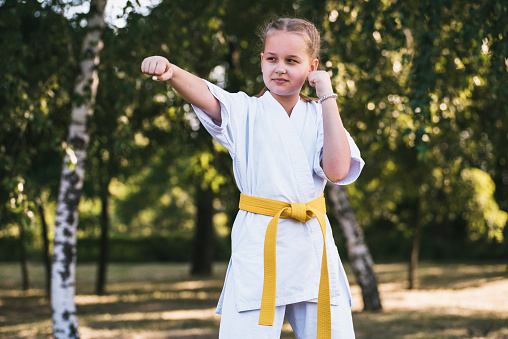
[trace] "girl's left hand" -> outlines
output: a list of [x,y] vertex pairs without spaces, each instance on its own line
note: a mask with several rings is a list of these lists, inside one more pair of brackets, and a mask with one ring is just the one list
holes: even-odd
[[321,97],[325,95],[333,93],[333,90],[329,74],[326,71],[318,70],[309,73],[308,78],[307,78],[310,85],[316,89],[316,93],[317,97]]

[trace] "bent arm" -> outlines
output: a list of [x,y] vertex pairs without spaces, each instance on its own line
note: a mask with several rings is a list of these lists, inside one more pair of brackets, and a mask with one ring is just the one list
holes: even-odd
[[[321,165],[326,176],[333,182],[339,182],[346,178],[349,172],[351,164],[351,152],[349,142],[339,112],[336,100],[330,98],[322,100],[323,129],[324,137],[322,158]],[[333,93],[330,77],[326,71],[313,71],[309,73],[308,78],[310,85],[315,87],[317,96],[322,97],[327,94]]]
[[349,142],[339,113],[337,104],[335,100],[330,98],[322,101],[323,121],[324,137],[322,161],[322,168],[328,178],[333,182],[338,182],[347,177],[351,164],[351,152]]

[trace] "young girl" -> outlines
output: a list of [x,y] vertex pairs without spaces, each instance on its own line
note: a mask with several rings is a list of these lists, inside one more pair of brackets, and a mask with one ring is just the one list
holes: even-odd
[[[230,93],[183,70],[162,57],[154,56],[144,59],[141,68],[143,72],[154,76],[155,80],[166,81],[186,100],[191,103],[200,121],[212,136],[228,150],[232,158],[235,178],[241,194],[239,210],[232,229],[232,253],[217,311],[221,316],[219,337],[226,339],[244,339],[279,338],[285,316],[290,323],[297,338],[354,338],[349,287],[335,244],[326,214],[323,192],[327,180],[343,186],[356,180],[364,164],[357,147],[343,126],[329,75],[324,71],[318,70],[320,38],[315,26],[304,20],[283,18],[270,22],[263,34],[263,51],[261,55],[261,69],[266,89],[257,97],[250,97],[244,93]],[[314,101],[300,94],[305,81],[315,88],[318,100]]]

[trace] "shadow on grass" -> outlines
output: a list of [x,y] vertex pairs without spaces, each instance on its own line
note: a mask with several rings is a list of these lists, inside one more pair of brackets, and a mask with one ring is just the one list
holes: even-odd
[[439,339],[454,338],[491,338],[504,339],[508,338],[507,318],[486,314],[488,315],[475,314],[470,316],[462,315],[448,315],[440,313],[422,312],[400,312],[387,312],[377,313],[365,312],[353,314],[358,339],[366,338],[373,339],[411,338],[428,339],[441,338]]
[[[488,282],[504,279],[508,279],[508,271],[505,263],[497,264],[492,263],[484,264],[445,263],[437,264],[435,263],[423,262],[418,265],[417,275],[418,285],[418,289],[423,290],[446,289],[461,289],[473,287],[478,287]],[[376,272],[380,283],[398,282],[405,287],[407,283],[407,274],[408,266],[404,263],[395,263],[393,264],[382,264],[376,265]]]
[[440,288],[459,289],[479,287],[486,283],[506,279],[508,279],[508,273],[505,269],[504,272],[494,271],[486,272],[479,270],[475,272],[464,272],[459,269],[454,272],[452,267],[450,271],[445,273],[444,271],[439,273],[424,275],[420,280],[420,288],[425,289],[436,289]]

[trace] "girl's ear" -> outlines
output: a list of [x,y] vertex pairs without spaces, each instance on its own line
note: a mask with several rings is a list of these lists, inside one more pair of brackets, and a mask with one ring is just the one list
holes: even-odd
[[316,71],[318,67],[319,63],[319,61],[316,57],[316,59],[313,59],[311,62],[310,68],[310,72]]

